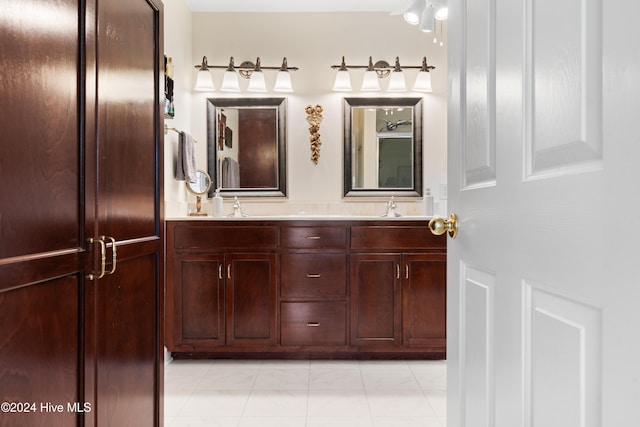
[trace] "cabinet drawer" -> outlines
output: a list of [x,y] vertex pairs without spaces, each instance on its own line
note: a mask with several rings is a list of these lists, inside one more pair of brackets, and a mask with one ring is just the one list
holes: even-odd
[[346,238],[347,234],[346,227],[341,226],[331,227],[303,227],[283,227],[281,230],[281,239],[280,246],[284,248],[315,249],[342,249],[346,248],[347,240]]
[[347,258],[345,254],[324,254],[307,253],[303,254],[281,254],[281,297],[286,298],[346,298]]
[[346,345],[346,302],[318,302],[290,303],[286,302],[281,304],[281,345]]
[[358,250],[389,249],[393,250],[428,249],[440,249],[444,250],[446,247],[446,235],[436,236],[431,233],[428,227],[428,223],[425,222],[424,227],[408,226],[355,226],[351,227],[351,249]]
[[254,226],[246,225],[239,227],[231,227],[205,225],[201,226],[175,226],[174,248],[179,249],[212,249],[216,250],[225,249],[241,249],[245,248],[253,250],[267,250],[276,248],[277,234],[277,227],[265,226]]

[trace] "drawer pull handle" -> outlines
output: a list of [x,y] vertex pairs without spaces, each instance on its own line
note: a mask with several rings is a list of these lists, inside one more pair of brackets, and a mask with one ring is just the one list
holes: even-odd
[[320,278],[321,276],[321,274],[319,273],[307,273],[307,278]]
[[308,327],[318,327],[320,326],[320,322],[307,322],[306,325]]
[[307,236],[306,238],[310,240],[320,240],[321,237],[319,236]]

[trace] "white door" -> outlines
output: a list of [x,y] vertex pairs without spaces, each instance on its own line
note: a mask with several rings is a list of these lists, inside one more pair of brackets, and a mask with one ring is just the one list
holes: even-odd
[[449,209],[459,216],[459,237],[449,240],[448,285],[448,367],[448,426],[453,427],[623,427],[640,425],[640,166],[640,2],[619,0],[449,0]]

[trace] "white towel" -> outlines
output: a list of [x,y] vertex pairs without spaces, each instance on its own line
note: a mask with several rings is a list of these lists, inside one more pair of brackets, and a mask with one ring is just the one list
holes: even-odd
[[196,182],[196,165],[194,143],[193,139],[190,134],[183,132],[179,132],[178,151],[176,170],[176,180],[186,181],[192,183]]

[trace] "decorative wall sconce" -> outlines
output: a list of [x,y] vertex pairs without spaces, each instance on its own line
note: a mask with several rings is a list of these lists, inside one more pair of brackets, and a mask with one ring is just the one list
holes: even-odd
[[389,84],[386,91],[393,92],[402,92],[407,90],[403,69],[419,69],[412,91],[431,92],[432,90],[430,71],[436,68],[428,64],[425,56],[420,66],[400,66],[399,58],[396,57],[394,66],[383,60],[373,63],[371,56],[368,65],[347,65],[343,56],[342,61],[340,65],[332,65],[331,68],[338,69],[333,89],[335,91],[352,91],[350,80],[349,69],[365,69],[361,91],[381,91],[378,79],[390,77]]
[[249,80],[249,84],[247,90],[251,92],[267,92],[263,70],[278,70],[273,92],[293,92],[293,88],[289,71],[297,71],[298,67],[289,67],[285,56],[280,67],[262,66],[258,57],[255,63],[248,61],[242,62],[239,66],[235,66],[233,57],[231,57],[228,65],[209,65],[206,56],[204,56],[201,64],[194,66],[199,70],[197,74],[196,84],[193,90],[200,91],[215,91],[210,69],[225,69],[220,90],[224,92],[240,92],[240,88],[238,76]]
[[320,105],[316,105],[315,107],[309,105],[304,109],[307,114],[307,120],[310,124],[309,131],[311,135],[310,138],[311,160],[315,164],[317,165],[319,159],[320,153],[320,149],[321,143],[319,129],[320,128],[319,124],[323,117],[322,113],[324,108]]

